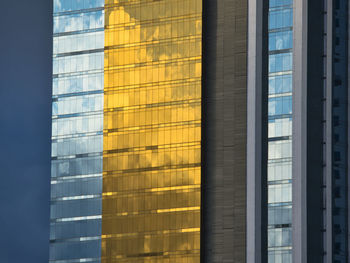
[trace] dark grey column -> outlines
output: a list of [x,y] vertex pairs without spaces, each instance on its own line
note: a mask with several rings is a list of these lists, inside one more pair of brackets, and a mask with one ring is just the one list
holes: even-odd
[[203,0],[203,48],[202,125],[202,211],[201,262],[228,262],[241,263],[246,262],[245,248],[246,244],[246,120],[247,96],[246,92],[247,30],[247,0]]
[[323,0],[294,0],[294,29],[293,102],[293,196],[293,262],[297,263],[316,262],[322,262],[323,254],[323,214],[322,210],[323,200],[323,163],[323,123],[323,105],[322,101],[323,95]]
[[[348,209],[347,213],[348,219],[347,217],[348,233],[348,249],[347,254],[349,259],[350,257],[350,179],[348,179],[348,185],[347,183],[348,193]],[[348,97],[347,95],[348,101],[348,124],[347,122],[348,130],[348,138],[350,138],[350,92],[348,92]],[[350,46],[348,43],[348,89],[349,91],[350,77]],[[349,172],[350,164],[350,144],[349,142],[347,146],[348,150],[347,152],[348,154],[348,159],[347,166]],[[348,19],[348,42],[350,39],[350,22]],[[349,7],[348,10],[348,16],[350,19],[350,9]],[[350,0],[348,0],[348,6],[350,7]]]
[[342,263],[348,262],[347,250],[348,236],[347,214],[348,208],[348,200],[347,196],[348,192],[347,186],[348,180],[348,170],[347,166],[348,158],[347,150],[348,140],[348,99],[348,74],[347,70],[348,64],[347,58],[348,54],[348,5],[347,1],[333,1],[332,12],[333,17],[332,36],[332,44],[331,49],[327,48],[327,53],[332,52],[332,87],[331,101],[332,121],[332,132],[331,136],[332,142],[332,159],[330,164],[332,167],[332,204],[331,208],[332,214],[332,240],[333,244],[332,251],[332,261]]
[[[348,179],[348,185],[347,183],[348,191],[348,209],[347,213],[348,217],[347,219],[348,229],[348,249],[347,254],[349,259],[350,257],[350,179]],[[348,130],[348,138],[350,138],[350,92],[348,92],[348,97],[347,95],[348,101],[348,124],[347,122]],[[348,89],[349,91],[350,77],[350,46],[348,43]],[[347,166],[349,172],[350,164],[350,144],[349,142],[347,146],[348,150],[348,161]],[[350,22],[348,19],[348,42],[350,39]],[[350,19],[350,9],[349,7],[348,10],[348,16]],[[350,0],[348,0],[348,6],[350,7]]]
[[247,262],[256,263],[267,262],[267,137],[267,116],[268,70],[267,23],[268,1],[256,0],[249,0],[248,23],[248,99],[247,111],[248,113],[247,132]]

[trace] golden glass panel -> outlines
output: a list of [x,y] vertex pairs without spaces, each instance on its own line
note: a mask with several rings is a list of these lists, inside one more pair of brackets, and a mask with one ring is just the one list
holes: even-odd
[[200,261],[200,229],[201,145],[201,76],[202,0],[163,0],[159,1],[137,0],[106,0],[105,9],[105,73],[103,179],[102,244],[102,263],[125,262],[181,262],[192,263]]

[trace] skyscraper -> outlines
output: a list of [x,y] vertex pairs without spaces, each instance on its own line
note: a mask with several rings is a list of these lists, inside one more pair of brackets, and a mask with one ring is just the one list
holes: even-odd
[[52,145],[50,263],[90,262],[95,263],[132,262],[253,262],[260,263],[348,262],[349,258],[348,123],[348,11],[348,1],[339,0],[86,0],[54,0],[52,128]]

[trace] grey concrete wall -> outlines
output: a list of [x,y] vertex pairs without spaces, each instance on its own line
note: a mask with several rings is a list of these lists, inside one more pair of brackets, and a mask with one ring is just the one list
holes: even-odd
[[202,211],[201,262],[246,262],[246,130],[247,86],[246,81],[247,65],[247,0],[203,0],[203,7],[204,11],[203,18],[203,84],[202,111],[203,115],[202,154]]

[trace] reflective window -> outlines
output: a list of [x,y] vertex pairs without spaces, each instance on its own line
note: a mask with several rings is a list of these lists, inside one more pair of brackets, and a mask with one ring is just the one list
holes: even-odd
[[54,17],[54,33],[59,33],[79,31],[84,30],[103,29],[104,23],[104,13],[103,9],[98,11],[90,12],[82,12],[78,14],[71,14],[59,15]]
[[81,52],[82,50],[86,50],[103,49],[104,47],[104,34],[103,30],[98,32],[94,32],[81,34],[67,35],[59,36],[55,37],[55,41],[54,46],[55,52],[60,53]]
[[72,11],[76,11],[78,10],[82,12],[85,11],[82,9],[100,8],[104,6],[104,0],[54,0],[54,13],[65,12]]
[[284,93],[288,93],[292,92],[292,75],[290,74],[276,75],[272,75],[272,73],[269,77],[269,93],[270,95],[275,94]]
[[292,38],[292,31],[280,31],[278,32],[273,32],[269,33],[269,50],[279,50],[288,49],[292,48],[292,43],[293,39]]

